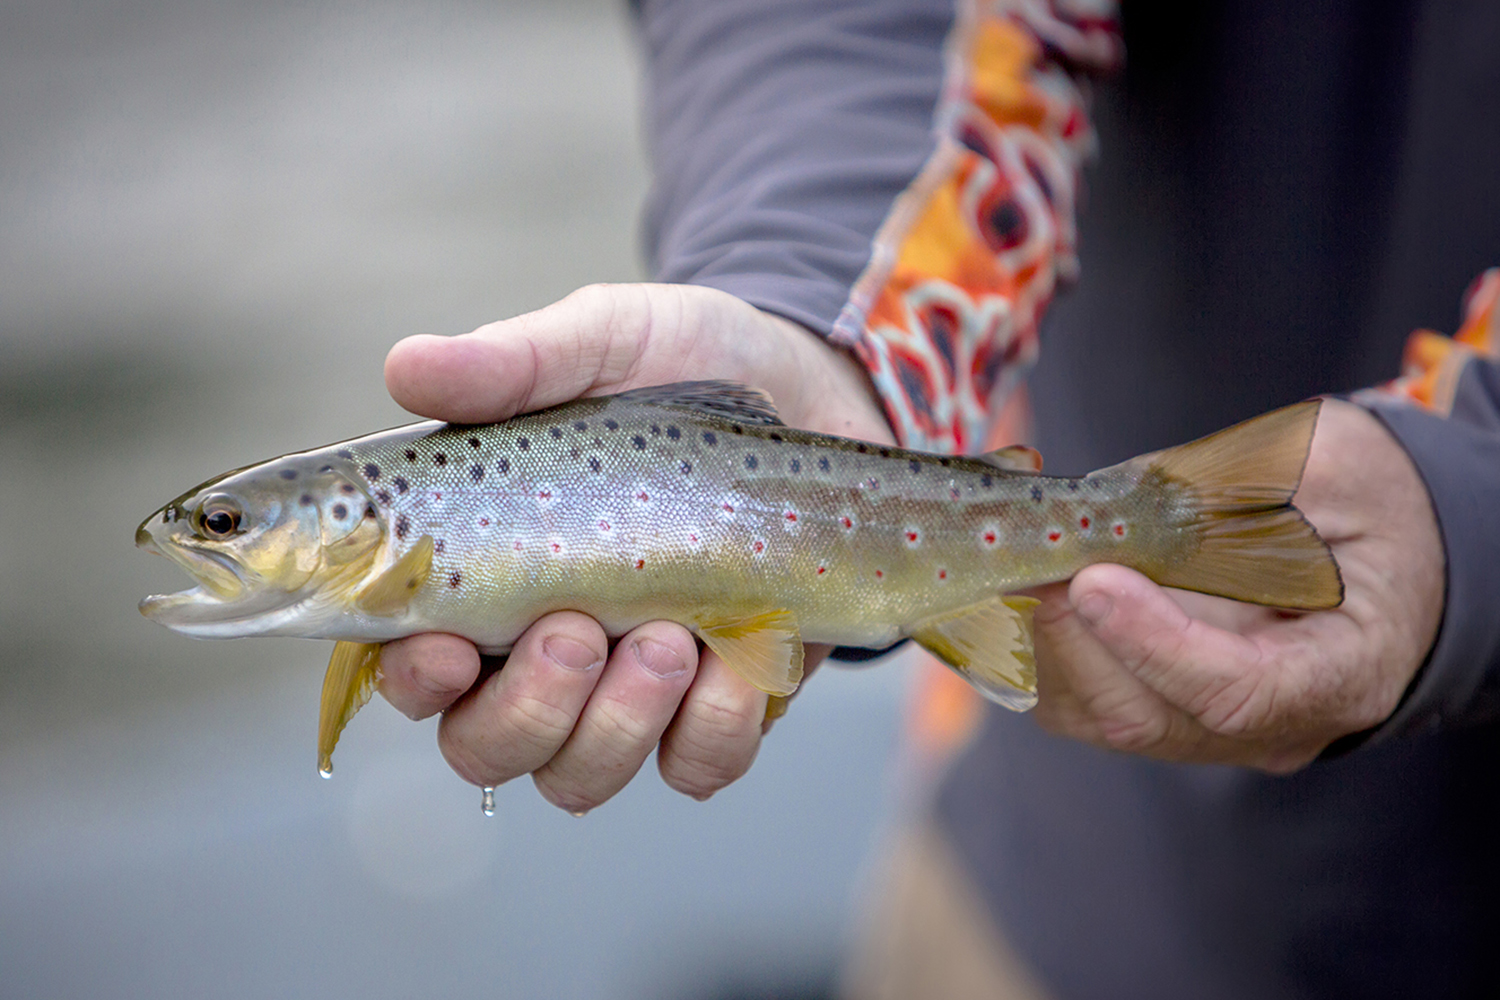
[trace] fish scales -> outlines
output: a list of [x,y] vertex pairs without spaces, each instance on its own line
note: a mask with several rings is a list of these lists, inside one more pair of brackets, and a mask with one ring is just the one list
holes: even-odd
[[802,641],[880,647],[911,636],[1001,704],[1023,709],[1036,701],[1028,599],[1015,593],[1105,561],[1135,567],[1160,583],[1295,609],[1331,607],[1342,599],[1342,582],[1328,548],[1292,505],[1316,419],[1317,401],[1278,411],[1205,439],[1070,480],[1014,470],[1005,451],[976,460],[932,455],[793,429],[780,424],[763,394],[728,383],[685,383],[578,401],[485,427],[424,422],[272,460],[212,479],[161,508],[137,530],[137,543],[179,562],[200,586],[142,602],[145,615],[194,636],[287,635],[339,640],[325,685],[323,755],[372,688],[379,657],[377,643],[425,631],[457,633],[489,652],[505,652],[536,617],[564,608],[590,613],[615,637],[650,619],[686,624],[748,680],[773,694],[790,694],[800,680]]

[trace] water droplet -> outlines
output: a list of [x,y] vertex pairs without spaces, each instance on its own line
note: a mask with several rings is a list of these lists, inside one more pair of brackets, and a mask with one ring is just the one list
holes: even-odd
[[575,818],[582,818],[587,815],[588,810],[582,809],[583,810],[571,811],[569,814]]
[[320,762],[318,773],[324,779],[331,779],[333,772],[331,761]]
[[495,805],[494,796],[495,788],[492,786],[484,786],[482,790],[481,809],[484,815],[491,818],[495,812]]

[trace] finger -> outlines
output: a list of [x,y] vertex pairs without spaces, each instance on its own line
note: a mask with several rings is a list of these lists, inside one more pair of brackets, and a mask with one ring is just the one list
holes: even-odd
[[768,696],[750,686],[715,654],[708,650],[703,656],[695,680],[673,722],[662,738],[658,765],[664,781],[675,790],[703,800],[747,773],[759,748]]
[[686,629],[673,623],[658,620],[638,627],[618,642],[601,679],[567,741],[533,776],[539,791],[549,802],[577,815],[608,801],[631,780],[659,742],[694,678],[699,653],[694,638]]
[[1209,730],[1224,735],[1240,735],[1266,726],[1274,705],[1272,664],[1266,661],[1255,641],[1190,618],[1166,592],[1136,571],[1102,563],[1079,572],[1069,587],[1069,601],[1091,633],[1131,674],[1171,704],[1181,708]]
[[1039,701],[1035,711],[1038,722],[1051,732],[1079,739],[1094,745],[1129,752],[1171,755],[1173,742],[1192,741],[1192,727],[1182,713],[1132,674],[1079,616],[1068,595],[1066,584],[1037,590],[1042,602],[1034,611]]
[[447,708],[474,684],[480,669],[479,654],[471,642],[452,635],[435,633],[413,636],[388,643],[382,648],[379,690],[393,706],[413,720],[426,718]]
[[460,776],[477,785],[495,786],[545,764],[567,740],[601,676],[608,644],[602,628],[591,618],[576,612],[558,612],[538,620],[517,641],[503,667],[448,710],[439,728],[439,746],[446,760]]

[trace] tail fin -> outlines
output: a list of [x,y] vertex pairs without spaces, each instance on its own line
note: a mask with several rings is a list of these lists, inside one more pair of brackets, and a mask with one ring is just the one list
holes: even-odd
[[1297,610],[1322,610],[1338,606],[1343,600],[1343,584],[1338,566],[1327,545],[1291,501],[1301,481],[1321,403],[1313,400],[1268,413],[1196,441],[1138,459],[1156,471],[1185,487],[1196,502],[1197,518],[1191,529],[1197,533],[1200,547],[1188,559],[1152,576],[1164,585],[1224,596],[1237,600]]

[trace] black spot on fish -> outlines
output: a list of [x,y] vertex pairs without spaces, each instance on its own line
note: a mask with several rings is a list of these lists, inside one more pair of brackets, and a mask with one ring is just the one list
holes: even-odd
[[530,445],[529,439],[525,437],[520,437],[517,441],[517,445],[520,450],[528,450]]
[[743,435],[744,431],[743,427],[736,424],[731,424],[730,428],[734,434]]
[[404,455],[408,462],[415,462],[417,459],[417,454],[415,450],[411,449],[405,449]]
[[709,446],[715,446],[717,442],[717,438],[715,434],[709,430],[703,433],[702,438],[705,444]]
[[340,503],[333,506],[332,511],[334,517],[338,520],[344,519],[348,514],[348,509],[344,504]]
[[595,473],[600,472],[601,468],[600,460],[596,457],[590,457],[588,463],[591,471]]
[[484,478],[484,470],[481,465],[475,464],[469,470],[472,481],[478,483]]
[[1068,488],[1070,492],[1075,492],[1079,490],[1080,486],[1077,481],[1070,481],[1068,484]]
[[605,418],[604,423],[607,430],[614,431],[619,428],[619,424],[614,420],[610,418]]
[[398,516],[395,523],[395,534],[398,539],[404,539],[409,531],[409,520],[407,516],[403,514]]
[[821,471],[826,472],[830,471],[831,466],[828,457],[821,457],[818,461],[818,466]]
[[993,477],[989,474],[983,474],[980,478],[980,483],[983,488],[988,489],[992,487],[993,483]]
[[857,452],[861,454],[866,454],[868,451],[868,446],[863,443],[857,443],[856,448]]
[[756,455],[752,454],[747,454],[745,458],[745,465],[747,469],[756,469],[758,465],[758,459]]
[[470,447],[476,450],[480,448],[481,444],[480,440],[476,437],[471,436],[467,440]]
[[638,450],[643,450],[646,446],[646,442],[643,436],[639,435],[634,435],[632,438],[632,445]]
[[1044,495],[1041,486],[1034,486],[1031,488],[1030,495],[1032,500],[1037,503],[1041,503]]
[[499,473],[503,475],[508,473],[510,469],[510,464],[507,458],[500,458],[497,463],[497,469]]
[[377,465],[371,463],[367,463],[364,468],[364,473],[367,478],[371,480],[379,479],[380,471]]
[[445,539],[437,539],[434,543],[434,550],[435,554],[442,554],[445,549]]
[[691,463],[687,461],[682,461],[680,468],[682,475],[689,475],[692,471],[692,467]]
[[342,493],[349,495],[353,495],[355,492],[355,488],[352,484],[344,483],[339,486]]
[[589,427],[585,421],[579,420],[573,424],[574,429],[579,432],[585,432]]
[[779,442],[783,441],[782,435],[776,432],[771,432],[768,436],[771,441],[775,442]]
[[387,506],[392,502],[392,495],[387,491],[382,489],[377,492],[376,497],[377,499],[382,505]]
[[945,457],[939,458],[939,463],[942,467],[946,468],[951,467],[952,463],[951,458]]
[[548,430],[551,437],[555,439],[560,439],[563,435],[561,428],[556,426],[551,426]]
[[801,470],[801,464],[799,459],[793,458],[789,464],[789,471],[794,474],[799,474]]
[[650,433],[654,436],[658,436],[662,433],[659,425],[653,424],[650,427]]
[[296,479],[298,474],[296,470],[292,469],[282,469],[279,474],[281,478],[288,481]]
[[364,514],[364,518],[374,518],[376,515],[376,509],[374,505],[368,502],[365,507]]
[[457,571],[452,571],[449,576],[449,586],[452,588],[459,588],[461,581],[461,574]]
[[348,460],[352,460],[353,458],[352,452],[347,449],[341,449],[335,453],[339,457]]
[[909,469],[913,475],[919,474],[921,470],[921,463],[917,460],[914,459],[909,461]]
[[447,464],[447,456],[441,452],[433,454],[433,460],[436,465],[443,466]]
[[397,476],[392,481],[398,493],[405,494],[409,488],[408,482],[402,477]]
[[310,506],[314,504],[314,497],[310,494],[304,493],[300,498],[300,503],[305,506]]

